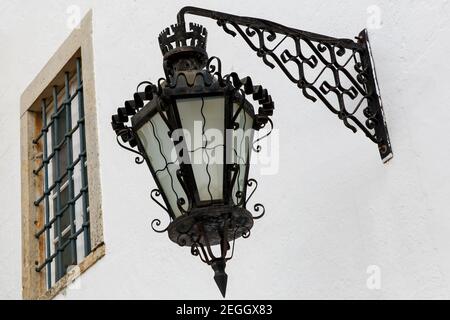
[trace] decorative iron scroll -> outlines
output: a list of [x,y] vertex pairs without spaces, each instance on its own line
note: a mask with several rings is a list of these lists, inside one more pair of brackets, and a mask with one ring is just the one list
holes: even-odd
[[300,89],[305,97],[314,102],[320,100],[327,108],[341,119],[346,127],[356,132],[358,127],[372,141],[378,144],[379,150],[382,159],[385,163],[392,158],[392,151],[375,73],[367,31],[363,30],[354,41],[350,39],[339,39],[287,27],[280,24],[258,18],[242,17],[195,7],[183,7],[177,15],[178,23],[185,23],[184,15],[191,14],[214,19],[223,30],[234,37],[239,34],[252,50],[271,68],[279,67],[288,78],[292,82]]

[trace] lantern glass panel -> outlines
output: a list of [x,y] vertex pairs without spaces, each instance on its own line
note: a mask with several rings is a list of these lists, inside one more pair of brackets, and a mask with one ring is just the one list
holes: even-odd
[[238,164],[239,166],[239,170],[237,178],[233,188],[232,195],[234,203],[238,205],[240,198],[238,198],[238,192],[243,196],[246,188],[245,181],[251,154],[254,130],[252,129],[253,125],[253,117],[246,111],[244,107],[240,108],[239,104],[234,103],[233,106],[233,114],[238,113],[235,121],[237,124],[237,128],[232,131],[231,147],[232,149],[231,156],[233,163]]
[[214,96],[212,97],[202,97],[177,99],[176,103],[182,126],[187,150],[188,160],[192,166],[195,181],[197,188],[200,201],[211,201],[223,199],[224,150],[225,106],[225,101],[224,96]]
[[182,198],[185,202],[182,209],[187,210],[188,206],[187,197],[177,178],[176,172],[179,168],[179,162],[175,150],[174,144],[168,133],[169,129],[159,113],[157,113],[137,131],[140,140],[145,150],[147,156],[154,171],[155,176],[163,190],[161,190],[165,195],[175,217],[182,215],[182,211],[178,207],[177,202]]

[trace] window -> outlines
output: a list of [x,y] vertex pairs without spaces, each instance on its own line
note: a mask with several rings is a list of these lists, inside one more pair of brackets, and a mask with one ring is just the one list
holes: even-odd
[[42,195],[34,202],[35,206],[43,206],[44,216],[44,225],[36,234],[37,239],[43,238],[45,249],[45,259],[36,269],[37,273],[45,269],[46,275],[47,288],[50,289],[54,283],[64,276],[70,268],[76,266],[77,262],[89,254],[91,250],[89,231],[89,195],[87,166],[83,89],[81,69],[81,58],[76,58],[76,71],[73,76],[68,72],[64,72],[64,86],[52,86],[52,97],[41,99],[42,128],[38,136],[34,139],[33,144],[42,144],[42,161],[38,168],[32,172],[36,175],[43,175]]
[[51,299],[84,272],[105,254],[102,226],[101,194],[100,175],[98,171],[98,147],[96,110],[92,47],[92,31],[91,12],[82,21],[79,28],[75,29],[24,92],[21,98],[21,163],[22,207],[22,275],[23,297],[27,299]]

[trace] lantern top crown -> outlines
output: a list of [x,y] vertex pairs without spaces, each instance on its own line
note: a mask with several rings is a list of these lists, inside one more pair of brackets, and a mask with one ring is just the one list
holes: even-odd
[[[164,61],[167,62],[169,67],[177,63],[180,59],[187,58],[194,58],[199,63],[194,65],[196,68],[203,67],[206,63],[208,56],[206,51],[207,29],[200,25],[193,23],[189,23],[189,27],[187,31],[186,23],[181,23],[177,24],[174,24],[162,31],[159,36],[158,39],[162,53],[164,57]],[[190,70],[193,66],[189,64],[190,68],[185,68]]]

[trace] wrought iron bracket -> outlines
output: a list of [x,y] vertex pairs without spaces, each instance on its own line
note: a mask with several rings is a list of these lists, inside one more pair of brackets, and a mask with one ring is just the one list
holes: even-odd
[[[277,65],[285,74],[302,92],[305,97],[313,101],[321,100],[326,107],[343,121],[344,125],[354,132],[359,128],[370,140],[378,145],[380,155],[384,163],[389,161],[393,155],[374,66],[367,30],[361,31],[356,40],[335,38],[291,28],[277,23],[257,18],[238,16],[206,9],[188,6],[181,9],[177,16],[178,24],[185,23],[185,15],[189,14],[213,19],[227,33],[233,36],[239,34],[249,46],[265,64],[272,68]],[[293,45],[293,49],[276,50],[288,38]],[[308,70],[315,71],[316,77],[309,80],[306,74]],[[331,75],[332,81],[323,77],[325,73]],[[291,71],[294,65],[295,72]]]

